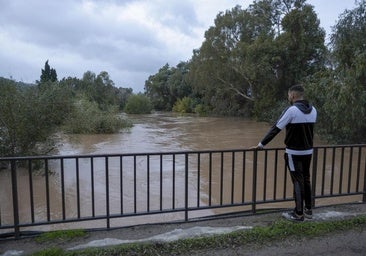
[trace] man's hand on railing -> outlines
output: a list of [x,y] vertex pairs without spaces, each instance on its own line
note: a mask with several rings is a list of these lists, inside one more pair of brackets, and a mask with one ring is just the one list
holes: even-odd
[[258,145],[250,147],[250,149],[260,150],[263,149],[264,145],[263,147],[262,143],[258,143]]

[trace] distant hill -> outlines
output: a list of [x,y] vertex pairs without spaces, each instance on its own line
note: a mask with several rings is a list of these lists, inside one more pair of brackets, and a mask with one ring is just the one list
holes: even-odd
[[16,81],[12,79],[1,77],[0,78],[0,85],[4,83],[8,83],[10,82],[14,83],[18,86],[23,87],[29,86],[33,86],[36,84],[32,83],[25,83],[20,81]]

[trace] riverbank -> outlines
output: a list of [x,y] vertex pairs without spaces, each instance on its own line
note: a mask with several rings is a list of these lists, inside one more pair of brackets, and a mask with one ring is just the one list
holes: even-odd
[[[138,245],[149,241],[155,245],[163,245],[169,242],[174,242],[174,238],[180,239],[195,238],[209,235],[221,230],[233,231],[238,228],[250,230],[257,227],[273,227],[279,220],[285,228],[296,227],[294,223],[281,221],[280,212],[271,212],[273,213],[260,214],[252,216],[239,216],[210,220],[206,220],[184,223],[144,225],[117,229],[86,232],[85,236],[68,240],[54,240],[43,242],[37,241],[36,237],[29,237],[18,240],[0,240],[0,252],[2,256],[17,255],[27,255],[50,248],[58,248],[65,251],[77,253],[86,248],[109,248],[118,244],[133,244]],[[202,249],[192,246],[192,250],[183,252],[181,255],[298,255],[366,255],[366,226],[362,224],[357,228],[337,230],[314,237],[301,236],[295,237],[291,235],[283,237],[283,239],[274,239],[261,243],[255,240],[241,244],[234,243],[216,244]],[[314,218],[306,223],[326,223],[338,220],[349,220],[356,217],[366,215],[366,204],[349,204],[315,208],[314,213]],[[126,255],[145,255],[136,253]],[[179,254],[179,248],[174,253]],[[98,255],[104,254],[100,251]]]

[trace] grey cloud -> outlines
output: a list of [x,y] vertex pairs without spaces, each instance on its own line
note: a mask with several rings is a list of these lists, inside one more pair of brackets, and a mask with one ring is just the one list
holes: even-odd
[[36,1],[32,2],[31,6],[25,5],[19,6],[19,1],[10,1],[14,4],[5,6],[8,10],[3,10],[1,14],[0,21],[9,24],[7,30],[14,36],[23,40],[50,47],[65,46],[75,46],[91,37],[107,37],[113,40],[123,39],[125,41],[135,44],[144,45],[148,43],[153,45],[157,45],[160,43],[154,38],[154,34],[146,28],[138,24],[128,22],[120,23],[116,23],[112,21],[104,21],[94,20],[82,14],[79,9],[80,5],[79,1]]
[[162,51],[162,45],[160,41],[156,39],[154,32],[141,25],[127,21],[119,22],[92,20],[87,15],[82,15],[79,9],[80,1],[32,1],[31,5],[24,4],[20,5],[20,1],[8,1],[12,4],[7,4],[3,9],[0,19],[1,23],[8,23],[7,31],[14,37],[25,42],[41,47],[78,54],[87,60],[93,59],[112,63],[125,70],[148,71],[153,65],[148,62],[156,62],[160,56],[156,53]]
[[153,9],[152,14],[159,21],[164,24],[169,24],[169,26],[179,30],[179,31],[188,35],[191,34],[193,28],[200,25],[198,21],[196,12],[193,5],[194,3],[190,1],[166,1],[163,6],[155,5],[151,8]]

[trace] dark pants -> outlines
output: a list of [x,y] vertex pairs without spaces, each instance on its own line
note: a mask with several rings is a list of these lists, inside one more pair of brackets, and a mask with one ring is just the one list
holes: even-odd
[[295,206],[295,210],[298,215],[302,215],[303,211],[304,203],[306,208],[311,209],[312,203],[311,189],[310,176],[310,167],[312,155],[291,155],[286,153],[285,155],[286,165],[290,172],[291,178],[293,183],[294,191]]

